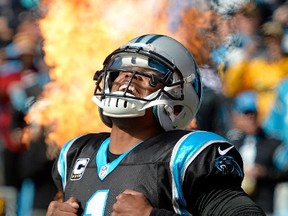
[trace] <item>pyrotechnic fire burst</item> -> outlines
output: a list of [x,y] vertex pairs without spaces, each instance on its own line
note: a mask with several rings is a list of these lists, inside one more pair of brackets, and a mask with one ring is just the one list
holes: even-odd
[[[93,77],[94,72],[102,67],[102,62],[109,53],[127,41],[141,34],[152,33],[166,34],[172,36],[185,43],[192,40],[194,44],[199,40],[191,30],[199,26],[189,26],[190,32],[189,35],[183,33],[183,27],[180,36],[167,30],[169,22],[167,14],[173,15],[169,9],[169,0],[158,0],[160,1],[148,0],[143,1],[137,0],[117,0],[113,1],[91,0],[43,0],[40,6],[45,13],[42,19],[38,20],[44,40],[43,47],[45,54],[45,61],[50,68],[49,73],[52,81],[46,85],[40,100],[36,103],[27,116],[27,120],[36,122],[50,129],[47,138],[47,143],[55,143],[61,147],[67,140],[84,133],[110,130],[104,126],[99,117],[97,107],[91,100],[94,88]],[[193,17],[194,21],[198,18]],[[181,23],[185,25],[188,23]]]

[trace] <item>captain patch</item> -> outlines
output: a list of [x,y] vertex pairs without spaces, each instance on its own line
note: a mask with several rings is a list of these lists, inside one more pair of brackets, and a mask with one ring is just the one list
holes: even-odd
[[90,159],[88,158],[78,158],[74,166],[73,171],[70,178],[71,181],[75,181],[81,179],[83,174]]

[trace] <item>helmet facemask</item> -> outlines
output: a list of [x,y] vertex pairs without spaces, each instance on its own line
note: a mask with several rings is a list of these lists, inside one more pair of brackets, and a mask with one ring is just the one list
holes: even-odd
[[[125,49],[126,50],[117,50],[108,57],[104,63],[104,67],[102,71],[97,71],[94,77],[96,84],[93,100],[103,111],[104,115],[112,117],[132,117],[143,116],[145,113],[145,109],[154,106],[160,102],[165,102],[160,98],[166,97],[175,100],[181,100],[183,96],[182,88],[183,82],[181,78],[182,74],[164,62],[160,62],[154,58],[150,58],[151,54],[134,49],[129,50]],[[151,94],[143,98],[132,93],[131,86],[132,81],[137,76],[141,76],[144,78],[149,79],[149,85],[154,88],[159,83],[161,87]],[[120,73],[129,73],[129,81],[121,91],[116,91],[112,92],[112,87],[113,83]],[[149,74],[144,71],[153,71],[158,73]],[[170,90],[174,90],[172,95]]]
[[[184,77],[176,65],[173,58],[167,53],[163,53],[151,44],[133,42],[121,47],[113,52],[105,59],[103,69],[96,72],[94,78],[96,85],[93,100],[98,106],[102,120],[107,126],[112,127],[111,117],[116,118],[124,118],[144,116],[146,109],[153,107],[153,112],[156,118],[164,130],[182,129],[186,127],[190,119],[192,119],[195,113],[195,105],[199,104],[199,96],[195,91],[194,83],[198,83],[200,77],[194,72],[197,68],[192,57],[190,73]],[[155,91],[146,96],[140,96],[133,92],[133,79],[140,76],[144,79],[149,80],[150,87],[155,87]],[[121,73],[129,74],[129,80],[125,81],[125,87],[121,86],[118,90],[112,90],[113,83]],[[190,62],[190,53],[184,54],[188,56]],[[190,102],[194,98],[198,98],[194,102]],[[150,73],[152,71],[155,73]]]

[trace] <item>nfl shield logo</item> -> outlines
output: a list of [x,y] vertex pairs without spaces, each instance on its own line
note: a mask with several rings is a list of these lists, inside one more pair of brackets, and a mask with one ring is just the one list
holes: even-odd
[[106,177],[107,173],[108,175],[108,170],[109,166],[108,165],[104,165],[104,167],[103,165],[100,171],[99,176],[102,180],[104,177]]

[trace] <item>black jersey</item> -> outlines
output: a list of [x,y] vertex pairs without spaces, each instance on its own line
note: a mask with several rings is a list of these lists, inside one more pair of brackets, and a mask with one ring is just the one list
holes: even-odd
[[[110,133],[98,133],[81,136],[69,141],[62,149],[53,169],[53,176],[58,189],[64,192],[65,200],[74,195],[79,201],[81,210],[80,215],[98,216],[111,215],[113,205],[116,201],[116,196],[127,188],[144,193],[154,208],[165,209],[181,215],[225,215],[225,214],[214,214],[226,204],[221,201],[229,202],[228,194],[234,195],[243,193],[241,186],[243,177],[242,160],[237,150],[228,142],[224,138],[213,133],[201,131],[184,131],[180,130],[166,132],[142,142],[137,145],[111,162],[106,161],[110,140]],[[218,203],[210,202],[213,196]],[[210,210],[210,214],[206,214],[208,204]],[[223,191],[224,197],[217,199]],[[229,215],[234,212],[227,209]]]

